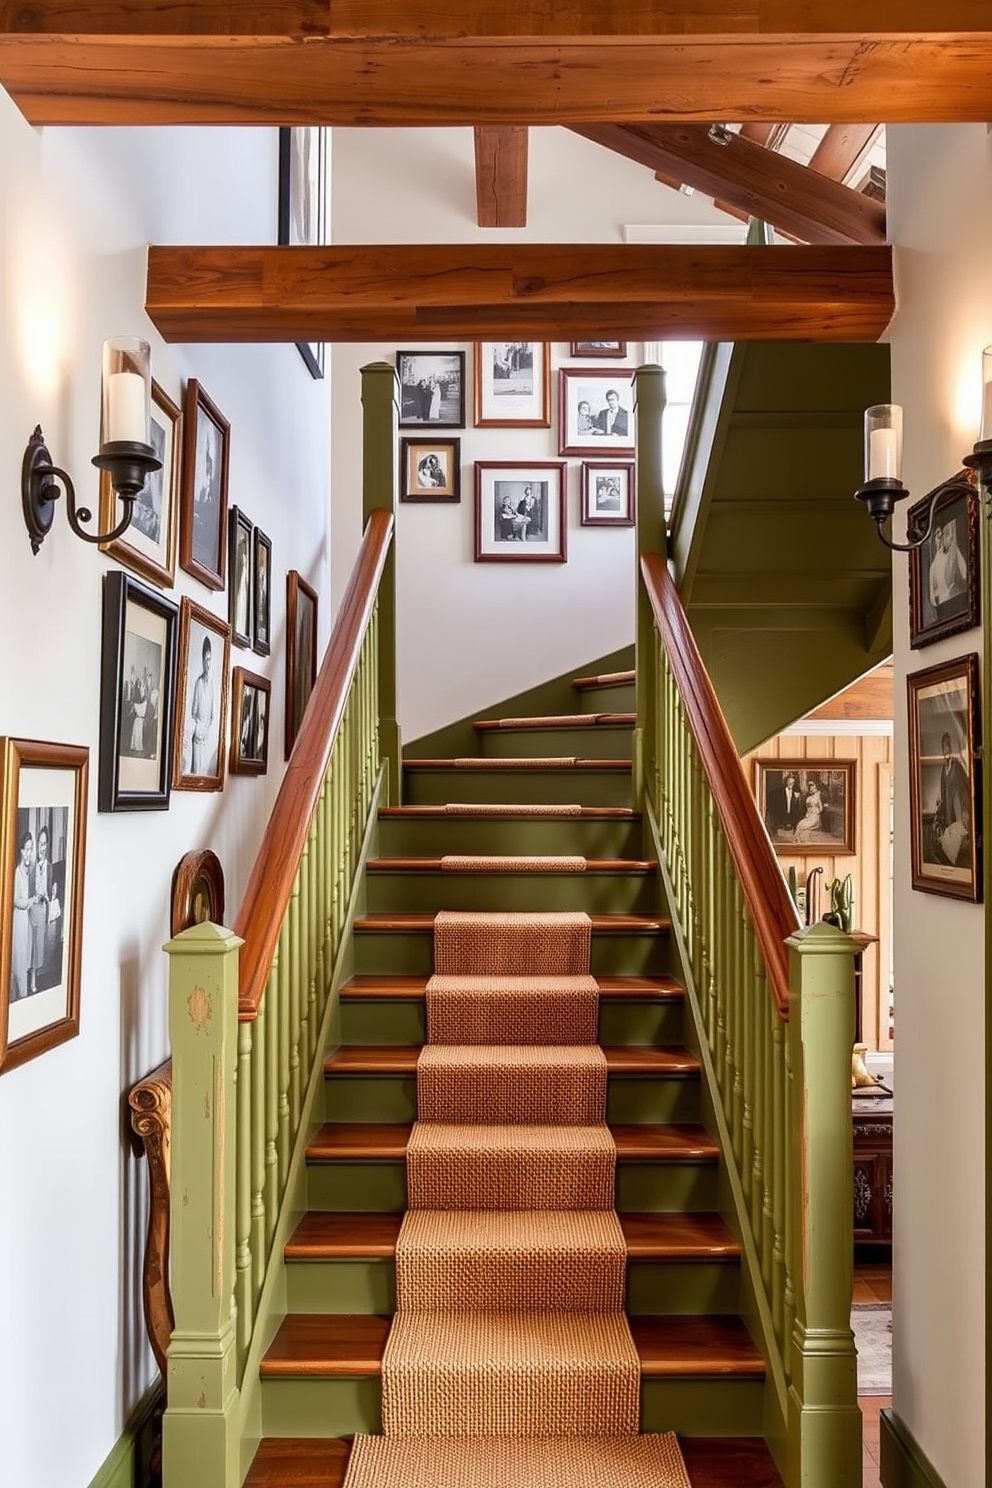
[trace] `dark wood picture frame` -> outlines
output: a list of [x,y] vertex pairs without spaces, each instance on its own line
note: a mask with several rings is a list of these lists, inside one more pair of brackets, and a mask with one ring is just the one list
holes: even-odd
[[627,342],[595,342],[573,341],[570,345],[570,356],[591,359],[610,359],[625,358],[627,354]]
[[[580,522],[584,526],[632,527],[635,523],[635,464],[632,460],[600,463],[586,462],[582,463]],[[615,495],[616,510],[611,509]]]
[[[278,242],[280,246],[324,246],[328,240],[328,199],[327,184],[328,130],[323,125],[279,128]],[[318,380],[325,376],[326,348],[324,342],[296,342],[297,348],[312,377]]]
[[252,538],[254,525],[238,507],[231,506],[228,516],[229,619],[232,644],[242,649],[251,647],[253,638],[252,603],[254,555]]
[[[979,497],[976,489],[969,495],[953,491],[936,498],[931,536],[909,554],[910,647],[917,650],[980,625],[979,544]],[[926,496],[907,512],[907,540],[914,541],[926,531],[930,496]],[[973,471],[960,471],[957,478],[973,482]]]
[[316,592],[296,570],[290,570],[287,575],[287,616],[286,639],[287,651],[285,733],[285,755],[288,760],[295,742],[317,677],[317,637],[318,597]]
[[[162,469],[149,475],[135,503],[131,524],[123,537],[99,545],[101,551],[150,582],[167,589],[174,586],[178,535],[183,444],[183,416],[181,408],[153,378],[151,386],[151,434],[153,446],[163,462]],[[119,518],[117,499],[111,486],[109,473],[103,470],[100,477],[101,530],[109,531]],[[157,542],[150,529],[157,520],[160,528],[160,538]],[[158,515],[154,510],[156,496],[159,502]],[[148,501],[141,500],[146,491],[150,493]]]
[[566,463],[551,461],[510,462],[505,461],[476,461],[475,466],[475,562],[567,562]]
[[[559,372],[559,453],[563,456],[585,456],[600,460],[632,458],[635,452],[635,427],[633,369],[618,368],[611,372],[590,369],[562,368]],[[610,393],[617,393],[617,419],[624,432],[620,434],[606,433],[607,414],[610,408]]]
[[[86,747],[6,737],[0,740],[0,783],[3,789],[0,816],[0,1047],[0,1075],[77,1036],[80,1029],[81,965],[88,794],[89,751]],[[42,832],[46,840],[46,856],[39,854]]]
[[197,849],[185,854],[174,870],[172,885],[170,932],[172,937],[196,924],[208,921],[222,925],[225,907],[225,889],[223,869],[216,854],[208,849]]
[[461,498],[461,438],[434,438],[426,435],[415,438],[402,438],[401,443],[400,482],[400,500],[416,504],[459,503]]
[[912,887],[923,892],[982,902],[982,809],[980,696],[978,654],[972,653],[907,676],[909,750]]
[[126,573],[114,571],[104,574],[98,798],[100,812],[168,809],[170,796],[173,744],[178,606],[159,592],[151,590]]
[[187,385],[184,413],[183,458],[180,533],[180,562],[183,569],[211,589],[221,591],[225,588],[230,429],[229,423],[196,379],[190,379]]
[[[474,375],[474,422],[476,427],[509,428],[534,428],[551,427],[550,368],[551,360],[550,344],[545,342],[475,342]],[[504,407],[499,406],[499,398],[504,398]]]
[[256,654],[269,655],[271,648],[272,545],[270,539],[256,525],[253,536],[252,595],[253,634],[253,649]]
[[268,750],[271,721],[271,684],[270,680],[239,666],[234,668],[232,678],[232,720],[229,768],[232,774],[253,775],[266,774],[268,767]]
[[[397,350],[396,363],[400,396],[399,428],[459,429],[465,426],[465,352],[428,349],[424,350]],[[437,391],[437,416],[431,416]],[[451,388],[452,379],[457,385],[453,395]]]
[[[218,791],[223,789],[226,763],[230,643],[230,625],[185,596],[181,602],[177,673],[173,790]],[[203,740],[196,736],[202,728],[202,708],[194,724],[192,710],[197,704],[197,682],[203,678],[206,659],[204,641],[207,636],[214,642],[210,649],[211,664],[203,693],[211,702],[209,733]],[[216,758],[213,769],[198,770],[196,765],[209,764]],[[196,668],[201,668],[199,678],[193,675]]]
[[[759,809],[775,851],[780,857],[837,856],[854,855],[856,851],[856,816],[857,760],[797,759],[767,757],[755,761],[755,793]],[[790,776],[795,784],[787,805],[785,795]]]

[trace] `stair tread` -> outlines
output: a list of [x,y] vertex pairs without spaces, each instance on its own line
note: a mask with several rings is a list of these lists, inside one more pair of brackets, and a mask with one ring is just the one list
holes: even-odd
[[[364,973],[353,976],[341,989],[341,997],[345,999],[420,999],[424,998],[428,977],[420,975],[389,975],[377,973]],[[666,976],[647,977],[643,976],[598,977],[601,999],[632,1000],[683,1000],[685,990],[674,978]]]
[[621,686],[632,685],[636,680],[636,674],[634,670],[626,670],[590,676],[584,676],[573,679],[571,684],[574,689],[581,691],[596,687]]
[[[439,819],[477,817],[479,813],[472,811],[457,812],[444,805],[433,804],[429,805],[413,805],[379,808],[379,819]],[[594,820],[614,820],[639,821],[642,814],[629,807],[605,806],[582,806],[578,815],[564,819],[569,821]],[[520,816],[529,820],[539,819],[540,806],[527,808]],[[549,805],[547,820],[563,821],[559,811]],[[513,820],[512,813],[503,812],[504,819]]]
[[740,1245],[720,1215],[713,1213],[668,1212],[664,1213],[619,1213],[618,1218],[625,1240],[629,1259],[736,1258],[742,1253]]
[[[354,930],[359,933],[391,931],[424,932],[434,930],[435,912],[387,912],[372,912],[354,920]],[[593,932],[606,933],[667,933],[671,927],[671,922],[667,917],[624,914],[590,914]]]
[[[441,873],[448,874],[452,871],[467,871],[487,873],[499,871],[489,867],[473,868],[469,870],[443,868],[441,857],[421,857],[400,857],[368,859],[366,866],[369,872],[400,872]],[[658,865],[652,860],[605,858],[601,859],[587,858],[585,872],[647,874],[655,874]],[[497,862],[508,857],[515,859],[537,859],[560,856],[556,854],[529,854],[471,854],[473,860],[491,858]],[[517,868],[509,871],[547,873],[544,869]]]
[[604,726],[631,727],[636,723],[636,714],[632,712],[602,712],[594,713],[552,715],[525,717],[513,717],[475,721],[472,727],[479,732],[504,732],[582,728],[598,728]]
[[766,1371],[764,1361],[743,1322],[738,1317],[666,1315],[640,1315],[628,1317],[628,1321],[641,1363],[642,1377],[647,1378],[693,1375],[707,1376],[736,1374],[763,1377]]
[[[632,760],[623,758],[609,759],[578,757],[535,757],[522,763],[520,759],[512,757],[502,758],[497,756],[481,757],[469,767],[473,772],[492,770],[502,772],[513,771],[521,774],[527,770],[564,769],[627,772],[631,770]],[[404,770],[459,770],[467,768],[458,765],[455,758],[423,758],[403,761]]]
[[295,1259],[318,1258],[391,1257],[395,1255],[396,1243],[403,1215],[378,1212],[344,1212],[310,1211],[304,1215],[284,1249],[285,1257]]
[[[322,1125],[308,1144],[307,1159],[315,1162],[337,1160],[392,1160],[405,1158],[412,1127],[412,1123],[359,1123],[327,1122]],[[619,1158],[659,1161],[713,1161],[719,1156],[719,1147],[701,1127],[687,1124],[609,1124]]]
[[[340,1047],[324,1061],[325,1075],[376,1074],[413,1074],[416,1070],[422,1045],[384,1045],[345,1045]],[[665,1074],[698,1074],[700,1067],[699,1059],[683,1048],[671,1046],[603,1046],[608,1073],[656,1075]]]
[[295,1314],[285,1316],[260,1364],[261,1377],[289,1376],[379,1375],[386,1341],[392,1318],[373,1314]]

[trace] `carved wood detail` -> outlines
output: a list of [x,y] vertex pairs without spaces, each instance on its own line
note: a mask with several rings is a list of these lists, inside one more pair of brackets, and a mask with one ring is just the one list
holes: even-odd
[[149,1168],[150,1203],[143,1271],[143,1298],[146,1327],[153,1352],[164,1382],[166,1378],[166,1356],[174,1325],[169,1268],[172,1078],[172,1062],[170,1058],[136,1084],[129,1093],[132,1128],[142,1141]]

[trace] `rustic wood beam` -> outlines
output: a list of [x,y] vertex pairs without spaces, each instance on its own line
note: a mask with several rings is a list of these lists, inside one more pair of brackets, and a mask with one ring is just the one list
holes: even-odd
[[512,337],[570,340],[596,335],[625,340],[697,337],[713,340],[877,340],[895,308],[889,248],[489,244],[302,248],[232,247],[150,247],[145,308],[165,340],[181,342],[363,341],[424,342]]
[[829,126],[809,162],[810,168],[836,181],[843,181],[859,157],[869,144],[878,127],[877,124],[834,124]]
[[723,135],[723,143],[715,142],[705,125],[667,124],[572,126],[578,134],[653,169],[676,175],[695,189],[735,207],[805,241],[824,244],[881,243],[885,241],[885,211],[879,204],[781,155],[734,134]]
[[474,135],[477,208],[478,226],[485,228],[522,228],[527,226],[528,131],[526,126],[512,125],[496,126],[484,125],[475,127]]

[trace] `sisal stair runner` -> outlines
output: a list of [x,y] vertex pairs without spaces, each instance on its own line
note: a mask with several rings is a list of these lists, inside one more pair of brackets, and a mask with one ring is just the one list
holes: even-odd
[[435,974],[427,985],[428,1042],[418,1061],[418,1115],[407,1151],[408,1205],[396,1247],[397,1310],[382,1361],[382,1435],[356,1437],[344,1488],[688,1488],[689,1482],[674,1435],[639,1435],[640,1367],[624,1312],[626,1246],[614,1206],[615,1146],[605,1123],[606,1061],[596,1042],[598,986],[589,973],[591,922],[586,914],[439,913],[435,921]]

